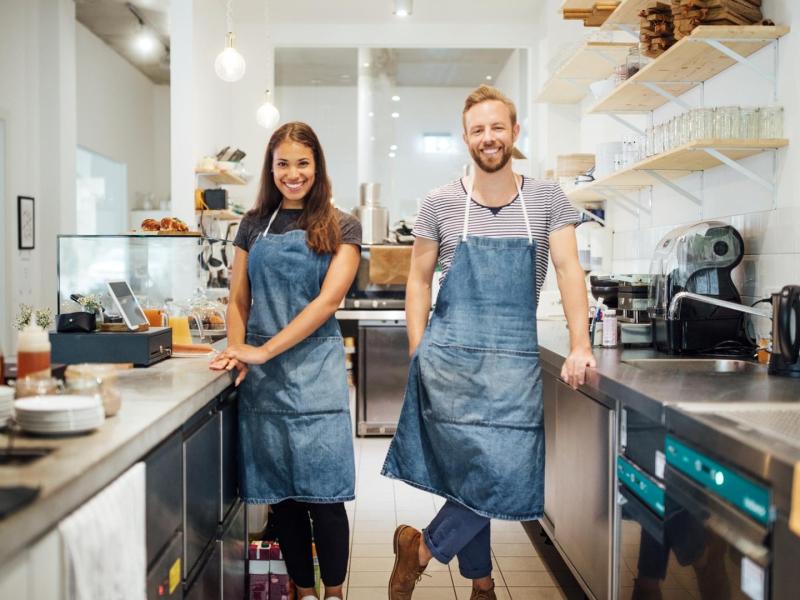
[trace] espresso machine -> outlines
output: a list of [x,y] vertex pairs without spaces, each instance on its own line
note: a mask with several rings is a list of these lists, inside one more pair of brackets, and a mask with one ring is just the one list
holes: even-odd
[[742,260],[744,253],[744,243],[741,235],[734,227],[719,221],[706,221],[676,228],[662,238],[655,250],[651,269],[652,277],[649,285],[647,310],[652,323],[653,344],[657,350],[671,354],[684,354],[747,357],[751,357],[755,347],[746,335],[744,327],[744,314],[738,310],[701,301],[697,296],[741,305],[741,299],[730,273]]

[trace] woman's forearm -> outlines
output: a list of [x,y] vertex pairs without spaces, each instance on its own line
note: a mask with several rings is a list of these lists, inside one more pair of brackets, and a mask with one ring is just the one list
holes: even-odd
[[323,325],[337,310],[339,303],[318,296],[310,303],[282,330],[263,345],[267,352],[267,361],[293,347],[308,337]]
[[246,336],[246,325],[249,315],[249,306],[246,308],[238,303],[231,301],[228,305],[226,313],[227,323],[227,339],[229,345],[236,344],[241,344],[245,342]]

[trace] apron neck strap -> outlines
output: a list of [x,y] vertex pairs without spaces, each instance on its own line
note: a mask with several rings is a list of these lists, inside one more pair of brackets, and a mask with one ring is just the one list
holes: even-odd
[[261,236],[262,237],[266,237],[267,234],[269,230],[276,218],[282,206],[282,202],[273,213],[267,225],[267,226]]
[[[516,174],[512,173],[517,191],[517,196],[521,204],[526,228],[527,236],[531,245],[533,244],[533,238],[527,211],[526,203],[522,194],[520,183],[517,179]],[[473,174],[467,191],[462,239],[465,243],[467,241],[469,220],[469,214],[475,178]]]

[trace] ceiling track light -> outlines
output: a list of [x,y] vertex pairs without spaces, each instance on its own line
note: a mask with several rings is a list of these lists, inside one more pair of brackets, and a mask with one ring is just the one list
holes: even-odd
[[227,0],[226,11],[226,16],[227,32],[225,38],[225,48],[217,56],[214,63],[214,68],[217,75],[221,79],[227,82],[234,82],[240,79],[245,75],[246,65],[244,58],[234,47],[235,37],[233,30],[232,5],[232,0]]
[[413,9],[412,5],[414,0],[393,0],[393,15],[400,17],[407,17],[411,15]]

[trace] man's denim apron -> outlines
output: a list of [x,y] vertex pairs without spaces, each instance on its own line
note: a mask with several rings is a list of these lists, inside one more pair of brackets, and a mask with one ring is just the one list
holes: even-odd
[[[251,367],[241,387],[239,410],[240,436],[240,467],[242,494],[247,503],[276,503],[289,498],[306,502],[329,503],[348,501],[354,498],[355,469],[343,342],[338,324],[333,316],[312,335],[264,364]],[[319,293],[331,261],[331,255],[315,253],[308,247],[304,230],[295,230],[279,235],[267,233],[278,212],[276,210],[263,234],[249,250],[248,271],[252,302],[247,327],[246,343],[259,346],[287,326]]]
[[467,194],[463,235],[437,299],[435,310],[411,364],[404,403],[396,433],[389,450],[382,473],[454,501],[485,517],[512,520],[533,520],[542,516],[544,492],[544,441],[540,367],[536,325],[535,246],[522,192],[516,183],[527,230],[527,238],[492,238],[467,235],[472,186]]

